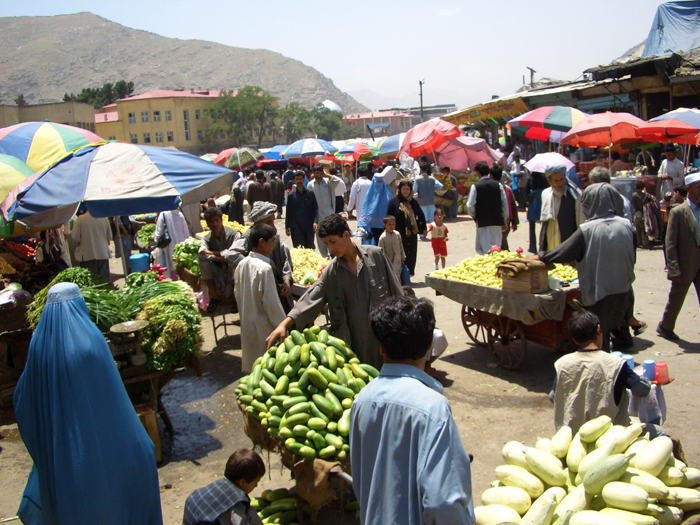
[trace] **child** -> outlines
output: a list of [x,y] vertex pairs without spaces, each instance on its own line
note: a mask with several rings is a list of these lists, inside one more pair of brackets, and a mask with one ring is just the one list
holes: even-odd
[[378,246],[384,251],[391,264],[397,278],[401,283],[401,270],[406,258],[400,233],[395,231],[396,223],[395,216],[389,215],[383,218],[383,223],[385,230],[381,235],[378,242]]
[[231,455],[226,464],[224,478],[214,482],[203,488],[196,490],[187,498],[184,512],[183,525],[225,525],[233,523],[243,525],[258,525],[262,523],[257,513],[250,505],[249,494],[253,491],[264,474],[266,469],[262,459],[255,451],[248,449],[241,449]]
[[[437,378],[437,370],[432,365],[444,352],[447,348],[449,344],[445,335],[441,330],[436,327],[433,331],[433,342],[431,348],[426,355],[425,360],[424,371],[433,378]],[[409,286],[403,286],[402,288],[404,295],[414,297],[416,296],[414,290]]]
[[242,359],[242,370],[246,373],[251,372],[254,361],[265,353],[266,349],[265,339],[286,317],[279,298],[277,286],[269,257],[275,246],[276,229],[266,224],[260,223],[251,228],[249,238],[251,250],[248,256],[243,259],[237,267],[234,274],[234,291],[240,315]]
[[447,254],[446,244],[448,231],[443,222],[445,215],[444,209],[440,206],[436,207],[433,217],[435,221],[427,227],[430,233],[431,243],[435,258],[435,270],[438,270],[438,264],[441,260],[443,270],[445,267],[445,261]]

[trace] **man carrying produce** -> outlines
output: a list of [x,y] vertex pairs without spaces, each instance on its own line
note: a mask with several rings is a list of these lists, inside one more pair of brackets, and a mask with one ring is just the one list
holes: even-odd
[[231,249],[232,245],[241,235],[239,231],[223,225],[223,214],[218,207],[207,208],[204,214],[204,218],[210,230],[202,239],[199,254],[200,267],[202,280],[206,284],[210,299],[207,311],[213,313],[220,301],[227,302],[235,301],[234,296],[234,276],[235,266],[234,261],[239,261],[239,255]]
[[318,229],[320,237],[334,256],[319,278],[299,300],[288,315],[266,339],[268,349],[276,340],[286,338],[287,329],[293,327],[302,328],[315,320],[327,303],[331,325],[329,333],[347,342],[361,361],[380,369],[382,361],[379,351],[379,343],[369,328],[369,311],[391,295],[402,295],[402,288],[395,275],[392,266],[380,248],[368,245],[358,246],[353,242],[347,222],[340,215],[332,214],[322,220]]
[[370,313],[369,321],[372,331],[379,342],[380,351],[385,363],[379,376],[363,388],[352,403],[350,419],[350,452],[354,490],[360,505],[360,518],[363,525],[381,525],[391,523],[406,525],[433,524],[475,524],[471,488],[470,460],[464,448],[448,401],[442,394],[442,385],[423,371],[426,353],[431,349],[435,324],[433,306],[428,300],[405,296],[388,298]]

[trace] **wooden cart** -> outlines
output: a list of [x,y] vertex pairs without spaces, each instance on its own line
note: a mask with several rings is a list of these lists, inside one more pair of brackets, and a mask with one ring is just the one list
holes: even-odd
[[488,348],[496,363],[505,369],[516,370],[521,366],[526,354],[528,341],[550,348],[566,352],[572,348],[571,338],[568,332],[567,325],[569,319],[578,306],[571,302],[578,297],[579,291],[577,285],[565,289],[536,294],[504,290],[462,282],[432,277],[428,275],[425,280],[426,284],[435,290],[437,295],[442,295],[461,304],[461,319],[466,333],[476,345]]

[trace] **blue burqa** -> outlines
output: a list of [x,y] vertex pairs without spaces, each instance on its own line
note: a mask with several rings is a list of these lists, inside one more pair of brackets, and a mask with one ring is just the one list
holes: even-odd
[[34,463],[24,493],[18,514],[25,525],[161,525],[162,521],[158,477],[153,444],[138,418],[125,390],[104,337],[89,318],[86,305],[77,285],[63,282],[51,287],[42,315],[31,340],[27,362],[14,394],[14,408],[21,437]]
[[393,198],[392,194],[384,180],[384,176],[380,174],[375,174],[372,179],[372,183],[367,191],[362,208],[361,214],[358,218],[357,226],[364,228],[367,232],[372,228],[383,228],[383,220],[387,213],[389,201]]

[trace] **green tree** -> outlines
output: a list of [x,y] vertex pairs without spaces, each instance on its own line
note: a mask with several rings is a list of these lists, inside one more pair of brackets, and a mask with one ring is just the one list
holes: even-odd
[[349,138],[353,138],[357,136],[357,130],[352,128],[343,127],[342,122],[342,116],[338,113],[333,111],[319,103],[311,112],[312,121],[311,132],[319,138],[329,141],[334,140],[341,140]]
[[128,83],[124,80],[120,80],[116,84],[106,83],[101,88],[83,88],[77,95],[72,93],[64,93],[63,102],[74,101],[90,104],[97,109],[113,103],[118,99],[125,98],[132,94],[134,90],[134,84],[130,80]]
[[290,144],[302,138],[311,128],[311,114],[307,109],[302,107],[297,102],[293,102],[278,111],[279,125],[285,143]]
[[239,147],[256,140],[258,148],[262,145],[262,140],[266,130],[275,130],[277,113],[275,98],[258,86],[246,86],[236,93],[230,90],[225,90],[220,93],[218,99],[210,105],[211,124],[207,128],[203,142],[209,146],[213,146],[220,138],[222,133],[234,146]]
[[18,107],[22,107],[27,105],[27,103],[25,99],[23,94],[19,94],[14,100],[14,102]]

